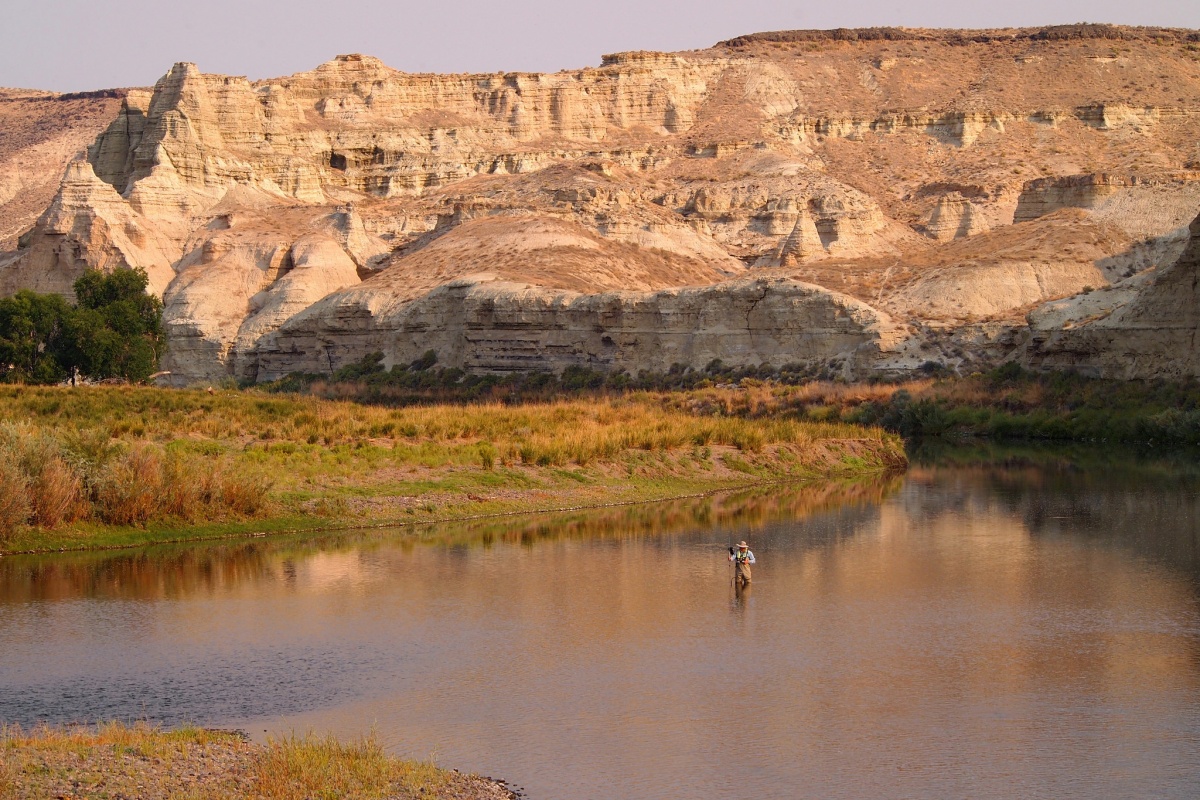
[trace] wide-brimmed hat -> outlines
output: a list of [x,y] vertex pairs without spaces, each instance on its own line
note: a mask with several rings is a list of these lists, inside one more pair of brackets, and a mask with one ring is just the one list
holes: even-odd
[[744,541],[742,541],[738,543],[737,547],[740,548],[748,548],[748,544]]

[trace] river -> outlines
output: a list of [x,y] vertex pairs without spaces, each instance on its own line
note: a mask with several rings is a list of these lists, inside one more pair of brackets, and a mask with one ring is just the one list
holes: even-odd
[[[921,455],[903,478],[780,489],[577,514],[475,522],[470,525],[346,534],[303,542],[269,539],[105,553],[0,558],[0,721],[24,723],[119,718],[243,728],[259,739],[310,730],[352,738],[372,730],[391,751],[510,780],[535,800],[610,798],[1196,798],[1200,791],[1200,471],[1184,460],[1031,452]],[[734,592],[725,548],[745,537],[758,558],[750,590]]]

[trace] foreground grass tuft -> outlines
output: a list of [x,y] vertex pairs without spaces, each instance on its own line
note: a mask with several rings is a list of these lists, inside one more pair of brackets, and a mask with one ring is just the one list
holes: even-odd
[[372,800],[395,796],[397,788],[411,795],[435,795],[448,784],[447,774],[430,763],[401,761],[387,755],[372,736],[345,745],[331,736],[322,738],[311,735],[301,737],[292,736],[270,744],[255,761],[251,781],[255,791],[263,797],[296,800],[321,797],[337,798],[350,797]]

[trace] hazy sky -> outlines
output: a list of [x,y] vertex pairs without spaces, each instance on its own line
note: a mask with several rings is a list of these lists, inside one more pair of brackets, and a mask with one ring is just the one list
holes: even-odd
[[674,50],[704,47],[740,34],[767,30],[872,26],[973,27],[1031,26],[1085,21],[1200,28],[1200,0],[1007,0],[1003,2],[884,0],[829,2],[766,0],[507,0],[410,1],[379,0],[6,0],[0,49],[0,86],[70,91],[121,86],[150,85],[176,61],[195,61],[203,71],[263,78],[309,69],[339,53],[359,52],[378,56],[391,66],[412,72],[550,71],[598,64],[602,53],[634,49]]

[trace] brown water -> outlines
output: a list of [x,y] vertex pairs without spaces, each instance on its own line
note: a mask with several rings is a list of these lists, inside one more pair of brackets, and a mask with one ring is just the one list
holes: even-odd
[[[119,717],[243,727],[259,737],[309,728],[351,737],[373,728],[393,751],[509,779],[535,798],[1038,798],[1196,798],[1200,790],[1200,481],[1171,467],[1073,469],[1050,467],[916,467],[901,481],[796,490],[450,529],[343,536],[301,545],[272,540],[127,554],[0,558],[0,720],[29,722]],[[744,536],[758,557],[753,587],[741,597],[732,592],[724,547]]]

